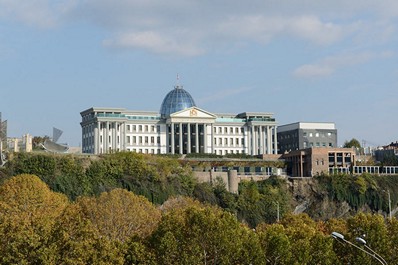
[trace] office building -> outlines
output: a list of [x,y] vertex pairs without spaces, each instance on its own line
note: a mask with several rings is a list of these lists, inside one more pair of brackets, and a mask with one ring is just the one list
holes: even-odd
[[331,147],[329,148],[337,147],[337,130],[334,123],[320,122],[298,122],[294,123],[280,126],[277,129],[277,134],[279,151],[280,155],[286,152],[314,147]]
[[287,164],[287,174],[291,177],[311,177],[323,174],[328,174],[337,172],[346,173],[352,172],[352,168],[355,167],[355,151],[351,148],[328,148],[323,147],[315,148],[314,147],[305,149],[292,151],[281,156]]

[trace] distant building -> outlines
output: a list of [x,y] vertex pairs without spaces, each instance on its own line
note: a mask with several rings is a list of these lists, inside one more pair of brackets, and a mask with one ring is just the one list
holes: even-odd
[[334,123],[324,122],[298,122],[294,123],[280,126],[277,129],[278,141],[279,153],[282,154],[289,151],[298,150],[314,147],[337,147],[337,130]]
[[350,148],[310,148],[292,151],[281,156],[287,162],[287,175],[294,177],[310,177],[322,174],[327,174],[335,172],[350,172],[355,165],[355,151]]
[[384,146],[380,149],[374,151],[374,153],[376,161],[383,163],[385,162],[389,162],[398,161],[398,142],[392,142],[391,144]]
[[8,138],[7,140],[8,150],[15,152],[31,152],[32,150],[32,137],[30,134],[26,134],[19,138]]
[[245,153],[251,155],[277,154],[277,139],[276,122],[271,113],[263,112],[245,112],[238,114],[229,114],[211,113],[197,107],[191,95],[178,84],[165,97],[160,108],[160,112],[148,111],[133,111],[120,108],[90,108],[81,112],[82,142],[82,153],[99,154],[120,151],[128,151],[141,153],[160,154],[212,153],[220,155]]

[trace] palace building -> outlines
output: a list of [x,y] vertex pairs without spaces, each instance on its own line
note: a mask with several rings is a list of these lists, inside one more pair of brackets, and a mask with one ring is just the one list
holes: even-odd
[[245,112],[237,114],[212,113],[197,107],[191,95],[178,84],[165,97],[160,108],[160,113],[148,111],[133,111],[120,108],[101,108],[93,107],[81,112],[82,142],[82,149],[83,153],[99,154],[120,151],[126,151],[155,154],[178,154],[201,153],[211,153],[219,155],[234,154],[243,154],[255,155],[278,154],[276,122],[272,113],[258,112]]

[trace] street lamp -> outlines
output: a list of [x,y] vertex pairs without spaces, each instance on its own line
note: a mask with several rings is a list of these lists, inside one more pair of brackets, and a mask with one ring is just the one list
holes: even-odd
[[385,263],[383,264],[387,264],[387,263],[382,256],[377,253],[372,249],[368,246],[367,246],[366,242],[363,238],[359,237],[356,237],[356,241],[360,244],[364,246],[367,250],[371,252],[378,257]]
[[[335,239],[338,240],[340,240],[354,247],[363,252],[364,252],[378,261],[382,264],[385,265],[389,265],[380,257],[379,256],[381,255],[379,255],[372,250],[372,252],[370,252],[364,249],[359,247],[356,245],[345,239],[343,235],[337,232],[332,232],[331,236]],[[366,241],[362,239],[365,243],[366,245]]]

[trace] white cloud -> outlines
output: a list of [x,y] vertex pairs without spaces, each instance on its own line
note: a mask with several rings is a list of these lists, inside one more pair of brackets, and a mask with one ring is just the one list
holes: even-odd
[[189,45],[189,43],[179,42],[167,36],[163,36],[156,32],[150,31],[145,32],[129,33],[124,33],[119,35],[113,39],[109,39],[104,41],[104,45],[110,47],[133,48],[141,48],[149,50],[157,53],[164,54],[178,54],[186,56],[194,56],[199,55],[203,53],[202,49],[193,45]]
[[371,52],[355,53],[345,53],[333,56],[327,57],[317,62],[300,66],[293,71],[293,76],[303,78],[326,77],[332,75],[336,71],[342,68],[354,65],[362,64],[375,59],[383,59],[393,57],[394,53],[390,51],[385,51],[378,53]]
[[59,18],[64,14],[70,10],[75,6],[75,0],[60,0],[55,2],[50,0],[0,0],[0,18],[6,19],[41,28],[49,28],[54,27],[57,23]]
[[74,23],[84,21],[103,29],[106,35],[104,42],[105,46],[129,49],[144,49],[155,53],[168,54],[179,54],[185,56],[193,56],[200,55],[208,51],[220,49],[242,43],[268,43],[276,38],[286,36],[303,40],[316,45],[334,45],[352,37],[359,36],[358,44],[366,40],[383,40],[387,41],[395,36],[395,19],[398,15],[398,0],[384,0],[320,1],[314,0],[296,1],[252,0],[250,4],[235,0],[214,1],[174,0],[165,1],[159,0],[45,0],[0,0],[0,18],[12,20],[39,27],[52,27],[61,21]]

